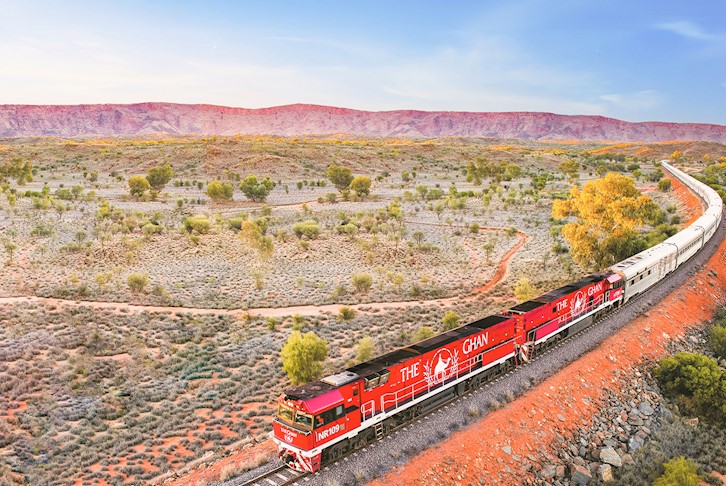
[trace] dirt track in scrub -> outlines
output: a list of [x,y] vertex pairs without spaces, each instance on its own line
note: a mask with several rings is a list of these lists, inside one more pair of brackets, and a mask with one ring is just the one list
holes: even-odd
[[[526,472],[515,458],[545,453],[556,457],[555,443],[558,436],[570,438],[575,430],[589,425],[601,402],[604,389],[617,389],[619,373],[666,355],[666,345],[670,340],[681,338],[689,328],[698,326],[710,318],[718,307],[726,303],[726,238],[703,267],[649,312],[631,322],[607,339],[595,349],[569,365],[502,409],[490,413],[480,421],[412,459],[405,465],[370,484],[374,486],[396,485],[521,484],[525,481],[535,482],[536,467]],[[674,189],[691,216],[688,224],[700,214],[700,200],[692,195],[683,185],[674,181]],[[505,445],[511,447],[511,455],[503,451]]]
[[[529,237],[523,233],[517,231],[518,243],[504,255],[493,277],[485,284],[472,290],[472,294],[467,297],[450,297],[437,299],[391,302],[377,302],[353,305],[331,304],[317,306],[313,305],[272,308],[232,309],[220,309],[189,307],[174,307],[139,305],[122,302],[85,301],[33,296],[5,297],[0,297],[0,305],[11,305],[24,302],[40,303],[51,306],[82,307],[88,307],[102,309],[111,309],[117,312],[134,312],[227,315],[236,316],[247,312],[250,316],[267,317],[281,317],[299,314],[300,315],[335,314],[339,312],[342,307],[351,307],[359,311],[380,310],[386,310],[436,304],[445,306],[453,303],[475,298],[479,295],[492,289],[506,277],[510,260],[524,245]],[[505,231],[499,228],[484,228],[479,231]]]

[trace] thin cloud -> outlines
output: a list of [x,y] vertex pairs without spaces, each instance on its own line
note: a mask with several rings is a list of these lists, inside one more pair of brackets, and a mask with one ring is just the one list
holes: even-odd
[[668,22],[657,24],[656,27],[660,29],[672,32],[686,38],[708,42],[717,42],[725,40],[723,36],[712,34],[707,32],[698,25],[689,21],[676,21],[674,22]]

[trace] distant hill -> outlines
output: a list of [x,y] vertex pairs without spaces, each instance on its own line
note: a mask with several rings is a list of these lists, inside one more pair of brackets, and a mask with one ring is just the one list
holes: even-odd
[[531,139],[652,142],[674,140],[698,140],[726,143],[726,126],[700,123],[628,122],[600,116],[570,115],[530,112],[435,112],[404,110],[372,112],[324,106],[299,104],[259,109],[249,109],[207,105],[193,105],[166,103],[141,103],[137,104],[56,105],[0,105],[0,137],[35,136],[47,135],[60,137],[177,134],[231,135],[236,134],[308,135],[345,134],[364,136],[387,136],[424,138],[450,136]]

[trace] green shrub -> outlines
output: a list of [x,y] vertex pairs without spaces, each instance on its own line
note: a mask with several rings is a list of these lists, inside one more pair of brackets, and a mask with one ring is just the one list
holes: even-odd
[[352,320],[355,316],[355,310],[352,308],[345,306],[340,308],[338,316],[341,321],[348,321]]
[[681,456],[670,460],[664,464],[665,472],[653,482],[653,486],[697,486],[701,479],[697,473],[697,465],[692,461]]
[[353,286],[360,292],[365,292],[369,291],[372,286],[372,279],[371,275],[367,274],[352,274],[352,280]]
[[195,231],[199,234],[207,234],[211,227],[211,223],[206,217],[200,216],[195,217],[189,217],[184,219],[183,225],[185,230],[189,233],[191,233]]
[[712,352],[720,359],[726,359],[726,326],[721,323],[716,323],[710,328],[709,335],[709,345]]
[[674,356],[662,359],[653,371],[665,395],[674,399],[688,413],[696,415],[708,416],[720,420],[726,420],[726,377],[716,361],[706,356],[697,354],[681,352]]
[[456,312],[449,310],[443,317],[442,321],[445,331],[453,329],[459,327],[460,317]]
[[147,274],[133,273],[135,274],[130,274],[127,278],[127,283],[130,289],[134,292],[141,292],[147,286],[149,282]]
[[672,181],[667,178],[663,178],[659,180],[658,185],[658,189],[662,192],[666,192],[670,191],[672,186]]
[[367,336],[361,339],[358,343],[357,348],[357,361],[360,363],[370,360],[373,356],[375,348],[375,343],[371,337]]
[[293,233],[299,238],[306,237],[309,239],[315,239],[319,236],[320,232],[320,226],[316,221],[312,220],[305,220],[307,221],[295,223],[292,228]]
[[304,335],[298,331],[293,331],[288,340],[281,350],[281,358],[283,368],[294,385],[301,384],[319,378],[322,374],[323,369],[322,365],[328,354],[328,346],[326,341],[317,336],[314,332],[310,331]]
[[234,187],[231,183],[225,182],[224,183],[216,180],[214,180],[207,185],[206,195],[207,194],[213,202],[229,201],[233,199]]
[[259,182],[256,175],[248,175],[240,184],[239,188],[248,199],[255,201],[264,201],[275,186],[275,183],[269,178],[265,178]]
[[432,328],[428,326],[422,326],[417,329],[412,336],[413,342],[417,342],[422,341],[431,337],[435,334]]

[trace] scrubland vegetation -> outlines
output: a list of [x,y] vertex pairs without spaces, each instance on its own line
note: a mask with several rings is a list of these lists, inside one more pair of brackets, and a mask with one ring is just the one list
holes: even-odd
[[[269,430],[274,401],[285,387],[365,359],[497,311],[570,280],[607,261],[594,246],[588,251],[570,236],[572,225],[587,224],[571,186],[582,183],[582,195],[608,173],[642,211],[627,229],[634,248],[650,243],[678,228],[682,211],[672,192],[659,185],[662,176],[656,162],[680,148],[690,164],[707,166],[705,154],[718,162],[726,150],[719,144],[560,144],[463,140],[359,140],[216,137],[208,139],[135,140],[4,140],[0,146],[0,227],[4,257],[0,272],[0,297],[29,296],[181,307],[177,313],[137,312],[81,306],[65,307],[40,302],[10,303],[0,307],[0,465],[0,477],[25,476],[33,484],[68,484],[72,479],[144,482],[213,451],[224,451]],[[347,307],[315,316],[295,315],[265,319],[254,317],[255,308],[334,304]],[[529,239],[510,262],[507,279],[482,295],[470,296],[493,276],[502,257],[518,243],[520,232]],[[309,369],[294,362],[301,342],[310,342],[316,358]],[[418,301],[405,309],[379,310],[377,302]],[[286,344],[292,362],[283,367],[281,351]],[[212,309],[207,313],[186,313],[182,307]],[[703,172],[706,178],[719,169],[716,161]],[[643,190],[654,202],[638,199]],[[562,209],[552,217],[553,201]]]

